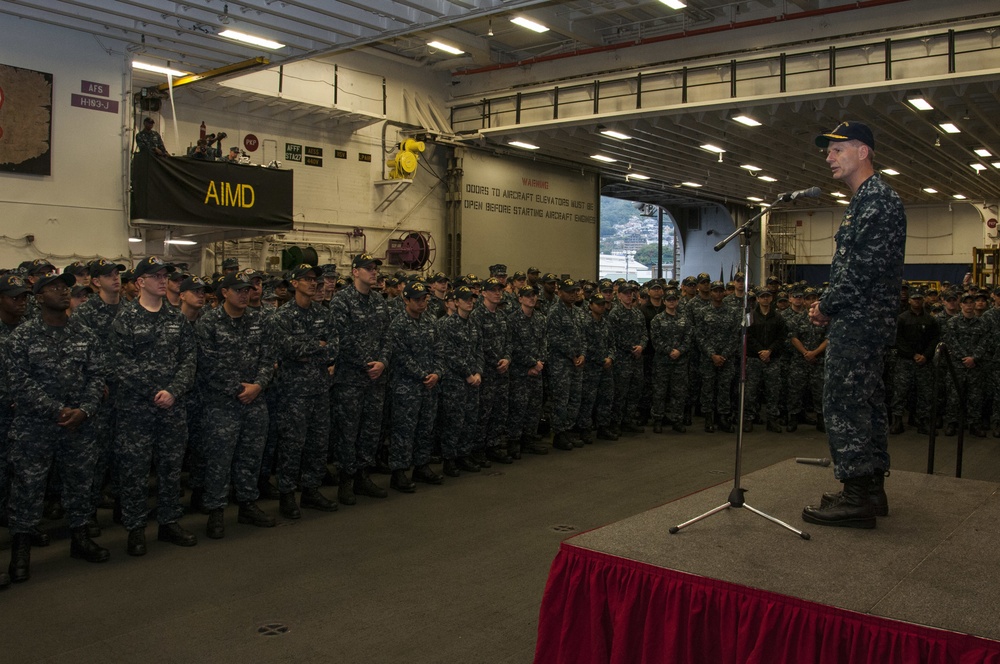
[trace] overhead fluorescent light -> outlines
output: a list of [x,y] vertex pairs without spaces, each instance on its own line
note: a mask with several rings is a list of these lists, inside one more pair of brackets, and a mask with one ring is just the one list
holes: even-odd
[[145,241],[140,237],[130,236],[127,240],[131,243],[139,243]]
[[536,150],[540,147],[526,142],[518,141],[509,141],[508,145],[519,148],[531,150]]
[[198,243],[196,241],[179,239],[167,239],[163,241],[165,244],[182,245],[194,245]]
[[511,22],[522,27],[538,33],[543,33],[549,31],[548,27],[524,17],[519,16],[510,19]]
[[908,103],[918,110],[924,111],[933,110],[933,106],[922,97],[912,97],[907,99]]
[[761,123],[750,117],[745,115],[741,115],[730,118],[734,121],[749,127],[756,127],[761,126]]
[[686,3],[685,3],[680,0],[659,0],[664,4],[673,9],[678,10],[683,9],[687,7]]
[[606,136],[617,139],[622,140],[631,140],[632,136],[619,132],[612,130],[606,129],[599,132],[599,133]]
[[721,154],[726,152],[726,150],[717,146],[710,144],[704,144],[700,146],[700,148],[715,153]]
[[847,195],[841,192],[834,192],[830,195],[836,198],[843,198]]
[[881,170],[881,172],[886,175],[893,176],[898,176],[900,173],[894,169],[890,168],[886,168]]
[[776,178],[769,176],[764,175],[766,176],[761,176],[757,179],[759,179],[766,182],[776,182],[777,180]]
[[178,77],[190,75],[190,72],[182,71],[138,61],[133,61],[132,66],[134,69]]
[[935,189],[930,187],[925,187],[927,188],[923,188],[923,191],[929,194],[935,194],[939,191]]
[[218,36],[249,44],[272,50],[282,49],[286,45],[275,41],[229,29],[228,29],[218,33]]
[[842,199],[838,199],[837,198],[836,203],[845,205],[849,205],[850,201]]
[[744,164],[740,166],[740,168],[753,172],[761,171],[762,169],[761,167],[749,164]]
[[971,165],[969,166],[976,171],[979,172],[986,170],[987,168],[986,166],[977,162],[969,164]]
[[650,176],[645,175],[636,173],[630,173],[626,175],[626,179],[649,180]]
[[428,46],[453,55],[460,55],[464,53],[464,51],[452,46],[443,43],[438,41],[431,41],[433,42],[428,42]]
[[966,198],[966,196],[961,194],[954,194],[953,197],[954,198],[958,200],[965,200]]
[[703,186],[702,184],[688,181],[687,181],[680,183],[684,186],[695,188],[699,188]]
[[1000,169],[1000,161],[996,162],[992,162],[991,166],[992,165],[995,168]]
[[607,163],[614,163],[618,160],[604,155],[599,154],[595,154],[590,156],[590,158]]
[[984,148],[979,148],[974,150],[975,154],[981,157],[986,158],[993,157],[990,151]]
[[763,202],[763,199],[755,196],[748,196],[747,199],[748,200],[755,202]]
[[938,126],[945,132],[950,134],[954,134],[961,133],[961,131],[955,124],[951,123],[940,123]]

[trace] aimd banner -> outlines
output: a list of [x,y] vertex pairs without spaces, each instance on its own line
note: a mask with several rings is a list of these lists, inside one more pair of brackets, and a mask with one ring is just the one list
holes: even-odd
[[179,157],[160,158],[148,153],[137,153],[132,162],[132,219],[192,225],[253,229],[268,231],[290,230],[293,226],[293,172],[231,163],[204,161]]

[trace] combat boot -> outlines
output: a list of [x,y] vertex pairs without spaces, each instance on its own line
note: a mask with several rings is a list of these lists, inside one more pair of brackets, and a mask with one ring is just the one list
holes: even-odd
[[704,416],[705,417],[704,430],[707,433],[714,433],[716,430],[714,416],[713,412],[706,412]]
[[216,539],[222,539],[224,536],[224,511],[221,507],[209,511],[208,519],[206,529],[206,534],[209,538]]
[[684,424],[678,422],[674,422],[671,427],[674,432],[681,433],[686,433],[686,428]]
[[536,455],[544,455],[548,454],[548,448],[543,445],[538,441],[533,440],[533,438],[529,436],[524,436],[521,440],[521,447],[524,452]]
[[100,546],[91,539],[88,535],[87,526],[82,526],[71,529],[71,542],[70,553],[71,557],[85,560],[88,562],[98,563],[105,562],[110,558],[110,554],[109,550]]
[[280,494],[279,503],[279,513],[284,517],[288,519],[297,519],[301,518],[301,512],[296,502],[294,491]]
[[636,423],[627,420],[622,423],[621,430],[623,434],[639,434],[644,433],[644,428]]
[[558,432],[554,435],[552,444],[555,449],[570,451],[574,449],[572,442],[568,439],[565,432]]
[[12,582],[10,577],[7,572],[0,572],[0,589],[4,589],[10,586]]
[[341,471],[339,475],[338,496],[338,502],[348,506],[356,504],[356,499],[353,488],[354,484],[353,476],[351,474]]
[[854,478],[843,481],[844,488],[837,501],[827,507],[817,506],[808,506],[803,510],[802,517],[805,522],[821,525],[870,529],[876,527],[876,516],[869,497],[872,479],[870,477]]
[[776,418],[768,417],[767,420],[766,427],[767,431],[775,433],[782,433],[782,428]]
[[753,419],[751,418],[744,419],[742,429],[744,433],[752,433],[753,429]]
[[238,514],[238,523],[243,524],[252,525],[258,527],[272,527],[276,526],[276,520],[272,517],[264,513],[254,501],[240,503]]
[[160,541],[171,543],[183,547],[194,547],[197,543],[197,539],[195,535],[182,527],[176,522],[165,523],[159,525],[157,539]]
[[693,417],[694,405],[684,407],[683,420],[682,422],[684,426],[691,426],[693,421]]
[[415,482],[419,481],[427,484],[438,485],[442,484],[444,480],[442,476],[438,474],[431,468],[429,464],[424,464],[415,468],[412,474],[412,480]]
[[303,488],[301,493],[300,508],[308,508],[326,512],[332,512],[337,511],[337,503],[329,500],[316,488],[307,489]]
[[51,541],[49,535],[37,527],[32,527],[30,533],[30,542],[33,547],[45,547],[49,545]]
[[971,435],[982,438],[986,437],[986,433],[985,428],[978,424],[972,424],[969,428]]
[[789,433],[797,431],[798,427],[798,417],[794,415],[789,415],[788,422],[784,430]]
[[593,444],[594,440],[591,431],[589,427],[581,427],[578,432],[578,435],[582,443],[587,444]]
[[662,422],[662,418],[654,418],[652,422],[652,427],[653,433],[662,433],[663,429]]
[[512,439],[507,441],[507,454],[514,460],[518,460],[522,459],[522,453],[520,441],[519,439]]
[[821,413],[817,414],[816,427],[817,431],[821,433],[826,433],[825,419]]
[[31,547],[30,534],[26,533],[17,533],[12,535],[11,542],[11,561],[8,570],[9,575],[12,582],[17,583],[23,582],[29,580],[30,576],[30,551]]
[[141,556],[145,555],[147,551],[145,541],[145,528],[141,527],[128,531],[127,546],[127,553],[131,556]]
[[486,450],[486,457],[491,461],[503,464],[509,464],[513,463],[513,458],[507,454],[507,452],[501,447],[491,447]]
[[599,427],[597,431],[596,436],[598,440],[609,441],[617,441],[619,438],[615,433],[613,429],[606,427]]
[[450,477],[460,477],[460,472],[459,468],[455,459],[445,459],[443,463],[443,470],[444,474]]
[[355,495],[363,495],[375,498],[386,498],[388,495],[387,491],[376,485],[371,479],[366,470],[359,470],[355,476],[355,482],[354,491]]
[[414,493],[416,488],[414,483],[407,475],[405,470],[400,469],[398,470],[393,470],[391,474],[390,484],[390,488],[403,493]]
[[735,430],[731,420],[730,420],[729,416],[723,415],[720,417],[718,427],[720,431],[727,433],[733,433]]
[[905,431],[902,416],[898,415],[892,415],[892,422],[889,431],[890,434],[895,435],[901,434]]

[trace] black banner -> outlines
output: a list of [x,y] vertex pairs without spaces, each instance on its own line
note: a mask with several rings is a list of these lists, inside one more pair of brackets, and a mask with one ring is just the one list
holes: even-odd
[[191,159],[182,157],[160,158],[148,153],[137,153],[132,161],[132,219],[191,225],[252,229],[267,231],[291,230],[293,226],[293,171]]

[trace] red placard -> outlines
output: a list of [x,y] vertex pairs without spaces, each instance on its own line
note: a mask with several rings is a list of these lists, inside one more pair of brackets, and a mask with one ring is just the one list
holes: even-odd
[[259,140],[255,135],[251,134],[247,134],[243,140],[244,149],[248,152],[254,152],[258,149],[259,145]]

